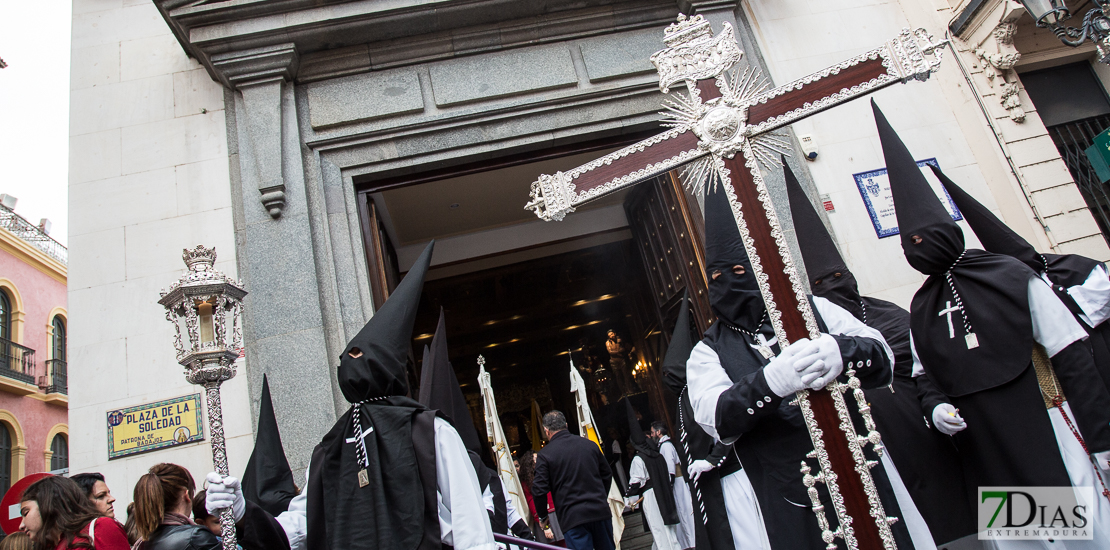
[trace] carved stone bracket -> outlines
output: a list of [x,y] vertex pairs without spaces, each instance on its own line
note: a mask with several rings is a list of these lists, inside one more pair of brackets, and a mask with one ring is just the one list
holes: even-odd
[[1020,82],[1014,68],[1021,58],[1021,53],[1015,48],[1013,41],[1017,28],[1016,20],[1025,11],[1017,2],[1007,1],[998,24],[974,51],[974,55],[983,61],[984,75],[989,86],[997,88],[1001,105],[1007,110],[1011,119],[1018,124],[1024,122],[1026,113],[1023,108],[1019,94]]
[[226,53],[213,56],[213,64],[235,89],[242,95],[245,114],[245,128],[247,132],[257,178],[256,185],[260,195],[260,201],[271,217],[279,218],[286,204],[286,190],[283,169],[283,89],[285,82],[292,79],[296,73],[299,57],[293,43],[259,48]]

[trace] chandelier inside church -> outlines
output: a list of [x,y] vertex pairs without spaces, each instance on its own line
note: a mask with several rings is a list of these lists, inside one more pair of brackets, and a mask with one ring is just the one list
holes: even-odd
[[1078,28],[1062,24],[1073,16],[1064,0],[1021,0],[1022,4],[1034,19],[1038,27],[1051,29],[1064,44],[1074,47],[1080,46],[1088,39],[1095,43],[1098,53],[1099,62],[1110,64],[1110,0],[1092,0],[1094,5],[1083,18],[1082,26]]

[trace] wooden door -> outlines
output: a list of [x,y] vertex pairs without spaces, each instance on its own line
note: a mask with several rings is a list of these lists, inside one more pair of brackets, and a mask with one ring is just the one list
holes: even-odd
[[360,195],[366,200],[360,203],[360,214],[365,251],[368,270],[375,310],[382,305],[399,282],[399,272],[396,252],[379,215],[374,201],[368,192]]
[[648,393],[655,416],[672,425],[676,399],[662,384],[661,364],[678,316],[680,302],[685,290],[689,292],[691,314],[698,337],[713,322],[713,316],[709,306],[704,264],[703,241],[704,226],[700,209],[694,197],[685,191],[674,172],[633,188],[625,202],[625,208],[636,249],[642,262],[648,288],[639,311],[633,317],[637,326],[636,345],[640,347],[647,372],[637,378]]

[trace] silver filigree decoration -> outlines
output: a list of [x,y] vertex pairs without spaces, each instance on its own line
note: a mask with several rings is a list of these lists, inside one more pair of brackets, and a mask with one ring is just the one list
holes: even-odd
[[817,422],[808,399],[808,391],[804,390],[796,393],[796,398],[792,403],[798,406],[811,437],[815,449],[807,457],[816,458],[821,471],[821,477],[828,490],[839,525],[834,534],[843,539],[847,548],[852,549],[858,549],[858,544],[852,524],[852,518],[848,515],[843,495],[839,492],[838,477],[832,467],[831,461],[823,441],[823,431]]
[[659,85],[663,93],[668,93],[671,85],[682,82],[691,82],[715,77],[723,73],[739,61],[743,54],[736,42],[732,26],[728,22],[724,23],[722,31],[714,38],[709,22],[700,15],[688,19],[684,14],[680,14],[677,21],[666,28],[664,40],[668,47],[652,55],[650,60],[656,67],[659,74]]
[[[791,253],[765,182],[757,165],[750,144],[746,144],[744,151],[745,165],[752,177],[762,206],[769,222],[771,234],[775,241],[780,257],[784,264],[784,273],[789,279],[798,304],[798,309],[805,320],[810,339],[820,337],[820,332],[806,292]],[[772,309],[771,303],[766,299],[770,294],[769,286],[765,291],[761,286],[765,302],[768,302],[768,313],[780,342],[789,343],[781,324],[781,312]],[[749,256],[755,251],[749,250]]]
[[826,386],[831,396],[840,422],[839,426],[845,437],[854,461],[854,468],[862,483],[869,502],[869,510],[878,530],[886,550],[896,550],[897,548],[890,525],[891,523],[886,515],[876,487],[869,469],[874,465],[867,460],[850,416],[848,408],[843,396],[843,390],[839,382],[835,381]]
[[880,59],[887,72],[865,82],[826,96],[813,102],[807,102],[801,107],[750,126],[750,131],[753,135],[777,129],[821,111],[894,83],[915,80],[925,80],[940,67],[943,46],[947,45],[947,39],[934,42],[932,36],[924,28],[911,31],[906,27],[897,37],[881,47],[873,49],[812,74],[768,91],[752,101],[764,104],[770,100],[818,81],[865,62]]
[[834,531],[830,529],[830,525],[824,510],[824,506],[821,502],[816,488],[816,484],[825,482],[824,473],[820,473],[816,476],[812,475],[810,466],[804,461],[801,461],[800,471],[803,475],[803,483],[807,488],[807,493],[811,502],[811,509],[817,517],[818,523],[822,533],[822,539],[826,544],[826,550],[837,550],[837,545],[835,539],[841,536],[840,529]]
[[575,206],[595,199],[617,190],[679,167],[708,154],[697,148],[681,152],[656,163],[648,163],[637,169],[582,192],[578,192],[573,180],[596,169],[635,154],[644,152],[648,148],[662,143],[686,132],[688,128],[674,128],[643,140],[565,172],[559,172],[554,175],[541,175],[531,188],[531,200],[524,208],[534,211],[538,217],[547,221],[563,219],[567,213],[573,212]]

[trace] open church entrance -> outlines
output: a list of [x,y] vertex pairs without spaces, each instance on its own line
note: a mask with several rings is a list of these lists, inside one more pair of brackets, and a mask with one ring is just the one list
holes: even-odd
[[710,323],[702,247],[702,216],[696,200],[684,191],[674,172],[587,205],[561,222],[543,222],[525,209],[531,183],[539,174],[568,169],[624,144],[611,141],[602,145],[530,155],[501,161],[364,184],[359,193],[365,247],[374,302],[381,304],[430,238],[437,241],[413,334],[410,384],[416,389],[425,345],[430,344],[443,308],[450,359],[480,433],[484,433],[483,409],[478,383],[478,355],[485,357],[506,437],[514,452],[531,447],[540,415],[555,408],[566,413],[571,432],[577,432],[574,397],[570,392],[569,369],[572,361],[587,384],[589,401],[602,439],[608,441],[611,427],[623,443],[629,430],[621,398],[631,399],[645,429],[655,420],[674,426],[675,397],[662,385],[662,363],[684,292],[690,291],[692,315],[699,335]]

